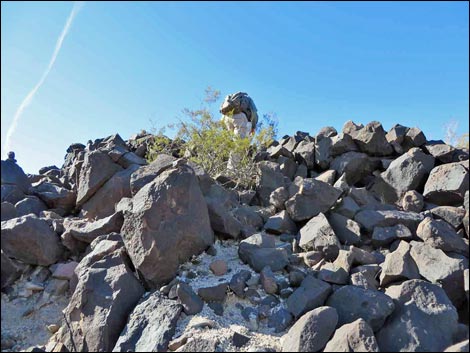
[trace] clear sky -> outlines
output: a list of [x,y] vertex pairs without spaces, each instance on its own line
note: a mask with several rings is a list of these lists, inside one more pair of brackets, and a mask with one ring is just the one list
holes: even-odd
[[[54,164],[60,167],[68,145],[119,133],[125,140],[141,129],[149,129],[151,118],[159,127],[175,121],[182,109],[199,107],[207,85],[217,89],[224,95],[241,90],[252,96],[260,113],[275,112],[279,120],[279,136],[301,130],[316,134],[322,127],[330,125],[340,130],[347,119],[364,124],[372,120],[380,120],[387,131],[395,123],[420,127],[429,139],[444,139],[444,123],[453,120],[458,121],[460,133],[469,131],[469,2],[438,2],[87,2],[76,15],[50,72],[19,119],[9,142],[25,172],[36,173],[40,167]],[[6,133],[20,104],[39,81],[50,63],[57,41],[74,6],[73,2],[11,2],[1,1],[1,138],[3,159]]]

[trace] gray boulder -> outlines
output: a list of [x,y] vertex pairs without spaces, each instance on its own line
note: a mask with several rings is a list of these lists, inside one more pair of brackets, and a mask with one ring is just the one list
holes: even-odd
[[1,187],[1,202],[9,202],[13,204],[15,204],[26,196],[24,192],[17,186],[13,184],[2,184]]
[[1,203],[1,221],[5,221],[10,219],[15,218],[18,216],[17,213],[15,206],[11,203],[6,201]]
[[239,246],[238,255],[243,262],[249,264],[256,272],[260,272],[265,266],[270,266],[273,271],[281,271],[288,263],[288,255],[286,249],[276,247],[274,237],[261,233],[257,233],[240,242]]
[[361,243],[361,238],[360,225],[356,222],[338,213],[331,212],[328,218],[329,224],[330,224],[335,234],[342,244],[349,245],[357,245]]
[[423,146],[427,142],[426,138],[424,134],[420,129],[416,127],[413,127],[408,129],[405,136],[404,141],[405,146],[410,147],[418,147]]
[[334,157],[342,154],[345,153],[358,150],[357,146],[350,135],[342,133],[338,134],[338,135],[331,137],[331,141],[332,143],[329,150],[331,156]]
[[42,183],[39,185],[35,186],[30,190],[32,194],[37,196],[46,203],[49,208],[61,209],[67,212],[71,211],[75,207],[76,199],[76,193],[63,187],[50,183]]
[[77,271],[78,279],[78,284],[68,306],[64,310],[66,322],[58,332],[58,340],[64,344],[69,351],[111,351],[114,347],[126,325],[127,318],[144,293],[144,289],[132,272],[128,265],[129,261],[122,247],[91,263]]
[[465,192],[468,190],[469,184],[469,171],[460,163],[449,163],[435,167],[431,172],[425,185],[423,195],[427,201],[439,205],[455,205],[457,206],[463,204]]
[[274,206],[279,210],[281,210],[285,209],[285,202],[288,200],[289,196],[288,190],[284,187],[280,187],[272,192],[270,196],[270,204]]
[[209,302],[220,302],[224,301],[228,287],[228,283],[220,283],[220,284],[212,286],[200,288],[198,290],[198,296],[202,298],[204,301]]
[[251,275],[250,271],[246,270],[240,270],[239,272],[234,275],[233,276],[230,281],[229,286],[232,291],[239,297],[243,298],[245,296],[244,291],[246,287],[246,283],[251,277]]
[[385,260],[381,265],[382,270],[380,276],[380,283],[382,287],[388,286],[390,283],[400,281],[412,279],[419,279],[420,275],[418,268],[413,258],[410,254],[410,245],[405,241],[400,241],[398,248],[394,251],[386,255]]
[[330,164],[330,168],[336,171],[337,175],[345,175],[345,180],[349,185],[353,185],[362,179],[366,176],[372,173],[379,165],[380,161],[376,161],[370,158],[367,154],[358,152],[350,151],[352,152],[347,152],[335,158]]
[[303,315],[290,329],[283,337],[282,344],[282,352],[317,352],[322,350],[334,332],[338,321],[338,315],[335,309],[330,307],[319,307]]
[[373,231],[375,227],[385,227],[394,226],[398,224],[403,224],[413,232],[416,231],[417,227],[424,217],[417,213],[411,212],[407,212],[391,210],[363,210],[359,211],[353,219],[360,224],[368,231]]
[[27,193],[31,185],[31,184],[27,176],[24,172],[21,167],[14,162],[9,160],[1,160],[1,185],[13,185],[15,186],[24,193]]
[[17,264],[12,260],[1,250],[1,267],[0,265],[1,273],[1,289],[2,289],[11,284],[21,275],[21,271],[19,267],[15,265]]
[[141,167],[132,173],[130,180],[130,186],[132,195],[135,195],[143,186],[147,184],[153,180],[164,171],[170,168],[172,165],[172,163],[177,159],[169,155],[163,154],[159,154],[151,163],[145,166]]
[[332,139],[326,136],[318,135],[315,142],[315,164],[322,170],[326,170],[329,166],[332,159],[331,152],[332,143]]
[[65,250],[61,244],[59,236],[53,232],[46,221],[33,215],[28,215],[1,222],[1,245],[2,249],[6,255],[32,265],[48,266],[58,261],[62,256]]
[[141,299],[130,315],[126,325],[114,347],[113,352],[126,352],[130,351],[139,352],[157,352],[166,351],[171,340],[175,332],[178,319],[182,310],[182,306],[171,300],[165,299],[159,292],[155,292]]
[[453,162],[453,157],[455,150],[455,148],[449,145],[448,145],[441,141],[429,141],[428,143],[423,146],[427,151],[428,153],[438,160],[443,163],[449,163]]
[[309,250],[322,251],[326,260],[335,260],[339,252],[340,244],[336,236],[327,219],[322,212],[320,214],[310,220],[305,226],[300,229],[300,235],[299,246],[303,249],[308,251]]
[[348,285],[340,288],[333,293],[325,304],[336,309],[338,314],[338,326],[350,323],[360,318],[364,319],[370,326],[374,332],[380,329],[383,325],[386,319],[394,310],[395,306],[392,299],[386,295],[378,291],[372,290],[368,290],[354,286]]
[[337,329],[332,338],[327,344],[323,352],[378,352],[380,351],[373,331],[367,322],[360,318],[352,323],[346,324]]
[[17,213],[17,216],[24,216],[30,214],[35,214],[37,217],[41,211],[47,210],[47,205],[44,204],[38,197],[34,196],[28,196],[15,204],[15,208]]
[[63,224],[65,233],[69,234],[78,240],[86,243],[90,243],[99,236],[115,232],[120,232],[123,222],[123,216],[122,212],[117,212],[105,218],[94,221],[80,218],[65,218]]
[[440,206],[431,209],[430,211],[435,218],[444,220],[456,229],[457,229],[461,226],[466,213],[465,209],[460,207],[446,206]]
[[409,280],[397,286],[390,287],[385,294],[394,299],[395,309],[383,327],[376,335],[380,350],[386,352],[415,351],[442,351],[454,343],[452,338],[458,327],[458,316],[456,310],[442,288],[436,285],[420,280]]
[[440,285],[457,308],[465,301],[464,280],[464,271],[468,266],[468,260],[464,261],[463,259],[456,257],[449,257],[441,249],[436,249],[425,243],[412,241],[410,253],[416,264],[421,276],[432,283]]
[[198,313],[203,309],[204,303],[199,296],[195,294],[191,286],[185,283],[179,283],[176,287],[176,294],[183,307],[184,312],[188,315],[194,315]]
[[125,198],[131,197],[130,182],[131,174],[138,170],[139,166],[134,164],[128,168],[115,174],[85,203],[81,206],[81,214],[89,220],[105,218],[111,215],[115,212],[115,207],[123,197],[127,197]]
[[344,196],[341,200],[334,208],[334,212],[339,214],[349,219],[354,219],[356,213],[360,211],[360,207],[353,198],[349,196]]
[[408,211],[414,212],[418,213],[421,212],[424,206],[424,199],[422,195],[416,191],[415,190],[411,190],[406,192],[403,196],[402,201],[402,206],[403,210]]
[[81,206],[102,186],[116,173],[124,169],[120,166],[115,164],[107,154],[97,150],[85,154],[83,165],[80,171],[78,183],[77,200],[77,206]]
[[309,311],[323,305],[330,294],[332,290],[330,285],[308,274],[302,282],[300,287],[297,288],[289,297],[286,302],[287,310],[293,314],[297,318]]
[[362,152],[364,152],[370,155],[379,156],[384,156],[392,154],[393,152],[392,146],[389,143],[386,138],[386,134],[381,124],[376,121],[372,121],[366,125],[366,126],[359,130],[352,136],[354,141]]
[[280,165],[274,162],[262,161],[258,163],[259,180],[257,190],[258,195],[262,206],[269,206],[269,199],[272,192],[278,188],[285,185],[284,180],[284,176],[280,169]]
[[274,234],[283,234],[281,233],[296,234],[297,232],[297,227],[295,223],[291,219],[287,211],[284,210],[279,213],[269,218],[267,222],[264,227],[266,231]]
[[304,163],[307,167],[309,169],[313,169],[315,161],[315,143],[304,140],[297,145],[297,146],[294,151],[296,158],[300,163]]
[[372,238],[372,244],[376,247],[384,247],[390,245],[394,241],[398,239],[401,240],[411,240],[412,236],[411,231],[407,227],[402,224],[398,224],[392,227],[375,227],[373,231]]
[[134,196],[132,212],[126,212],[121,232],[130,257],[135,267],[151,287],[159,287],[173,278],[180,264],[188,260],[191,256],[201,253],[214,242],[214,235],[210,223],[207,207],[196,176],[191,168],[184,165],[174,169],[166,170],[151,182],[147,184]]
[[293,184],[289,188],[290,199],[285,204],[287,210],[293,221],[297,222],[307,220],[321,213],[327,212],[336,202],[341,195],[341,191],[330,185],[321,181],[313,179],[308,179],[296,178]]
[[416,232],[417,236],[426,243],[437,249],[441,249],[445,252],[456,252],[468,256],[469,252],[468,246],[461,236],[446,222],[442,220],[434,220],[430,218],[425,218],[419,225]]

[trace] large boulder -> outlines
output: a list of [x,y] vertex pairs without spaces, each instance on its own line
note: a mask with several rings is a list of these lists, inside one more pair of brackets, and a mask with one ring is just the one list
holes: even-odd
[[[66,322],[58,332],[58,339],[66,346],[69,351],[112,351],[118,339],[126,324],[127,318],[145,291],[143,287],[132,272],[129,264],[129,260],[123,248],[121,247],[101,257],[98,252],[98,248],[93,251],[92,257],[86,258],[89,263],[85,266],[78,266],[76,270],[78,277],[78,284],[68,306],[63,310]],[[93,255],[96,261],[92,261]]]
[[214,235],[211,227],[206,203],[199,186],[198,180],[194,172],[190,167],[184,165],[162,172],[159,176],[139,190],[133,199],[133,207],[132,212],[125,212],[122,230],[123,239],[130,257],[135,267],[151,287],[160,286],[174,277],[180,263],[187,261],[192,256],[200,253],[214,242]]
[[14,258],[29,264],[47,266],[57,262],[61,257],[65,250],[61,244],[59,236],[53,232],[46,221],[33,215],[24,216],[15,218],[10,220],[1,222],[1,247],[7,256]]
[[353,185],[374,171],[379,165],[380,161],[376,161],[371,158],[365,153],[351,151],[340,155],[333,160],[330,165],[330,168],[336,171],[337,175],[345,175],[345,180],[349,185]]
[[335,309],[330,307],[320,307],[303,315],[290,329],[283,337],[282,344],[282,352],[317,352],[322,350],[334,332],[338,319],[338,315]]
[[159,154],[149,165],[141,167],[132,173],[130,180],[130,187],[133,196],[144,186],[153,180],[164,171],[170,168],[172,164],[176,159],[170,155],[164,154]]
[[451,225],[456,229],[460,228],[466,213],[465,209],[460,207],[446,206],[440,206],[431,209],[430,211],[435,218],[444,220]]
[[43,211],[47,210],[47,206],[38,197],[34,196],[28,196],[14,205],[17,212],[17,216],[22,216],[30,214],[34,214],[39,217],[40,212]]
[[338,255],[340,247],[340,243],[328,221],[324,214],[321,213],[310,220],[305,226],[300,229],[300,235],[299,246],[303,249],[308,251],[309,250],[322,251],[326,260],[335,260]]
[[360,318],[353,322],[342,326],[337,330],[331,340],[327,344],[323,352],[379,352],[379,348],[373,331],[367,322]]
[[314,179],[305,179],[298,177],[289,188],[290,199],[285,203],[286,209],[294,222],[307,220],[321,213],[327,212],[336,202],[341,195],[341,191],[332,186],[327,183]]
[[154,292],[148,296],[141,299],[130,315],[126,327],[122,332],[112,352],[127,352],[131,351],[138,352],[158,352],[167,351],[169,343],[175,333],[177,321],[182,310],[182,306],[174,301],[165,298],[158,292]]
[[442,288],[436,285],[420,280],[410,280],[399,285],[390,287],[385,293],[393,299],[395,304],[395,310],[391,315],[384,326],[376,335],[380,350],[385,352],[416,351],[422,351],[437,352],[442,351],[451,345],[458,326],[458,315],[456,310]]
[[461,258],[447,256],[441,249],[436,249],[425,243],[412,241],[410,253],[416,264],[421,276],[432,283],[440,285],[457,308],[465,301],[464,281],[464,271],[468,266],[468,260],[465,261]]
[[398,196],[402,196],[406,192],[410,190],[416,190],[424,186],[426,178],[434,166],[434,158],[424,153],[418,148],[414,148],[391,162],[390,166],[381,175],[384,180],[395,189]]
[[288,263],[288,255],[286,249],[276,247],[274,237],[263,233],[257,233],[240,242],[238,253],[241,260],[251,266],[256,272],[261,272],[264,267],[270,266],[273,271],[281,271]]
[[284,176],[280,169],[280,165],[274,162],[264,161],[258,162],[259,180],[257,191],[262,205],[265,206],[269,206],[269,199],[272,192],[278,188],[284,186]]
[[1,187],[1,202],[9,202],[13,204],[15,204],[26,196],[24,192],[16,185],[10,184],[2,184]]
[[265,225],[265,229],[269,232],[275,234],[280,234],[284,233],[293,234],[297,233],[297,227],[295,223],[291,219],[287,211],[284,210],[279,213],[269,218],[268,221]]
[[27,176],[24,172],[21,167],[14,162],[9,160],[1,160],[1,185],[14,185],[20,189],[23,193],[27,193],[31,185],[31,184]]
[[45,182],[30,189],[31,193],[37,196],[46,203],[49,208],[61,209],[67,212],[71,211],[75,207],[76,201],[76,193],[63,187],[50,183]]
[[439,205],[461,205],[464,200],[464,196],[469,187],[469,171],[460,163],[449,163],[435,167],[431,172],[425,186],[423,195],[427,201]]
[[456,252],[468,256],[469,252],[468,246],[461,236],[446,222],[442,220],[436,220],[426,217],[419,225],[416,232],[417,236],[426,243],[437,249],[440,249],[446,252]]
[[389,143],[386,138],[386,134],[381,124],[376,121],[372,121],[362,128],[355,132],[352,136],[354,141],[362,152],[364,152],[370,155],[379,156],[384,156],[389,155],[393,153],[393,148]]
[[373,290],[368,290],[354,286],[348,285],[342,287],[334,292],[327,301],[326,305],[333,307],[337,310],[339,318],[338,321],[338,326],[352,322],[360,318],[365,320],[375,332],[381,328],[387,318],[394,310],[395,306],[392,299],[381,292]]
[[309,169],[313,169],[315,161],[315,143],[310,141],[302,140],[297,146],[294,151],[296,158],[299,162],[304,163],[307,167]]
[[98,189],[102,186],[116,173],[123,170],[123,168],[117,164],[115,164],[111,158],[105,153],[97,150],[85,154],[84,161],[79,174],[77,197],[77,206],[81,206],[93,196]]
[[379,211],[365,209],[360,211],[355,215],[354,220],[360,224],[368,231],[373,231],[375,227],[389,227],[394,226],[398,224],[403,224],[413,232],[415,232],[419,224],[423,219],[424,217],[420,214],[412,212],[407,212],[392,210],[377,210]]
[[17,211],[15,207],[12,203],[6,201],[1,203],[1,221],[5,221],[17,217]]
[[334,232],[342,244],[349,245],[357,245],[361,242],[361,238],[360,225],[356,222],[338,213],[333,212],[328,216],[328,220]]
[[107,217],[113,214],[115,210],[115,206],[123,197],[131,197],[130,180],[131,174],[138,170],[140,166],[133,164],[128,168],[115,174],[85,203],[82,206],[81,214],[88,219],[99,219]]

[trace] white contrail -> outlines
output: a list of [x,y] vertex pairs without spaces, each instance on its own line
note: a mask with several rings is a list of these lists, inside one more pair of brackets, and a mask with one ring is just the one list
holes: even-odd
[[4,147],[4,151],[7,152],[10,150],[10,141],[12,136],[16,129],[19,120],[24,110],[31,102],[34,96],[39,89],[42,85],[50,72],[53,66],[67,34],[75,17],[84,4],[83,0],[82,1],[75,2],[72,10],[67,20],[63,30],[58,39],[51,59],[47,68],[38,82],[21,103],[16,112],[10,126],[7,131]]

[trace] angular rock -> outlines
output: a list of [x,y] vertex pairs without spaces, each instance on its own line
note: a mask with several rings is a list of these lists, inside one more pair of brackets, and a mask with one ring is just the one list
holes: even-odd
[[85,158],[82,166],[80,172],[78,184],[77,199],[77,206],[81,206],[109,179],[116,173],[122,170],[122,167],[114,163],[110,157],[106,154],[97,150],[85,154]]
[[326,217],[321,212],[319,215],[311,219],[300,231],[300,237],[299,246],[305,250],[314,250],[323,252],[326,260],[334,260],[338,255],[340,244]]
[[357,245],[361,242],[361,238],[360,225],[356,222],[338,213],[333,213],[329,214],[328,220],[335,234],[341,243],[347,245]]
[[313,179],[306,179],[296,178],[294,182],[289,189],[290,199],[285,204],[287,210],[293,221],[300,221],[307,220],[319,214],[328,211],[335,203],[341,194],[341,191],[326,183]]
[[210,264],[210,269],[216,276],[220,276],[224,275],[227,271],[227,264],[225,261],[221,260],[216,260]]
[[327,344],[323,352],[378,352],[380,351],[373,331],[367,322],[360,318],[352,323],[346,324],[337,329],[333,337]]
[[342,154],[345,153],[358,150],[357,146],[354,142],[351,136],[347,134],[342,133],[332,137],[331,138],[332,143],[329,151],[331,156],[334,157]]
[[293,294],[286,300],[287,310],[290,312],[297,318],[309,311],[319,307],[323,305],[331,292],[331,286],[325,282],[308,275],[302,282],[301,286],[295,290]]
[[448,145],[441,141],[429,141],[424,147],[430,155],[437,159],[441,162],[444,163],[449,163],[453,162],[453,157],[455,150],[455,148],[449,145]]
[[202,310],[204,303],[194,292],[191,287],[191,286],[185,283],[179,283],[176,288],[176,292],[177,296],[183,307],[184,312],[188,315],[194,315],[198,313]]
[[412,212],[395,211],[389,210],[381,211],[367,210],[363,210],[358,212],[354,218],[355,221],[359,223],[368,231],[372,231],[376,227],[385,227],[394,226],[398,224],[403,224],[413,232],[416,231],[419,224],[424,218],[422,215]]
[[251,277],[251,273],[247,270],[240,270],[238,273],[233,276],[229,284],[230,289],[239,297],[243,298],[244,296],[244,291],[246,287],[246,281],[248,281]]
[[340,288],[331,295],[327,301],[326,305],[330,306],[336,309],[338,314],[338,326],[350,323],[360,318],[364,319],[370,326],[375,331],[379,330],[383,325],[386,319],[394,310],[395,306],[392,299],[386,295],[378,291],[364,289],[359,287],[347,285]]
[[317,278],[329,283],[343,285],[348,283],[349,279],[349,273],[344,268],[337,265],[333,263],[325,263],[321,268]]
[[380,123],[376,121],[372,121],[366,125],[366,126],[359,130],[352,136],[354,141],[357,145],[361,151],[371,155],[378,156],[384,156],[392,154],[393,150],[386,138],[384,129]]
[[258,162],[259,178],[257,192],[261,201],[261,205],[265,206],[269,206],[269,199],[272,192],[280,187],[284,186],[284,176],[281,171],[278,163],[266,161]]
[[63,187],[54,184],[48,183],[43,183],[33,187],[31,190],[32,193],[37,196],[46,203],[48,207],[56,209],[61,209],[67,212],[71,211],[75,207],[76,199],[76,193]]
[[21,167],[14,162],[7,160],[1,160],[1,185],[15,185],[20,190],[26,194],[31,186],[31,184],[28,178]]
[[444,220],[456,229],[457,229],[461,226],[466,213],[465,209],[457,207],[447,206],[440,206],[431,209],[430,211],[435,218]]
[[465,301],[464,280],[464,271],[468,266],[468,262],[461,259],[449,257],[441,249],[436,249],[425,243],[412,241],[410,253],[416,264],[421,276],[432,283],[440,285],[457,308]]
[[32,215],[28,215],[1,222],[1,246],[6,255],[29,264],[47,266],[58,261],[64,253],[64,249],[57,234],[51,230],[47,222]]
[[401,125],[400,124],[396,124],[390,129],[386,135],[386,140],[390,143],[394,142],[398,144],[402,144],[409,128]]
[[333,185],[334,184],[336,176],[336,171],[334,170],[328,170],[324,172],[314,179]]
[[1,205],[1,221],[4,221],[9,220],[18,216],[17,213],[15,206],[12,203],[8,202],[2,202]]
[[282,156],[277,160],[280,165],[280,169],[283,175],[287,177],[289,180],[293,180],[295,176],[297,170],[297,166],[296,162],[292,159]]
[[411,190],[406,192],[403,196],[402,202],[402,206],[403,210],[408,211],[419,213],[423,209],[424,205],[424,200],[423,196],[416,191],[415,190]]
[[276,294],[278,291],[278,286],[276,282],[276,279],[270,267],[266,266],[267,267],[264,267],[260,273],[260,281],[263,288],[267,294]]
[[297,234],[297,227],[295,223],[291,219],[287,211],[284,210],[279,213],[269,218],[267,222],[264,227],[266,231],[274,234],[281,234],[285,233],[290,234]]
[[449,206],[454,205],[461,205],[464,200],[465,193],[468,189],[469,183],[469,171],[461,163],[449,163],[435,167],[431,172],[425,186],[423,195],[427,201],[439,205],[445,205]]
[[99,219],[108,217],[114,213],[116,204],[123,198],[131,197],[130,182],[131,174],[138,170],[139,166],[134,164],[128,168],[113,175],[87,202],[82,205],[82,215],[88,219]]
[[326,136],[320,135],[316,137],[315,146],[315,164],[322,170],[328,169],[330,163],[332,159],[330,151],[332,146],[332,139]]
[[337,175],[345,175],[345,180],[348,185],[353,185],[374,171],[378,167],[379,161],[375,161],[368,156],[367,154],[358,152],[350,151],[352,152],[347,152],[335,158],[330,164],[330,168],[336,171]]
[[275,246],[274,237],[259,233],[251,236],[240,243],[238,253],[241,260],[251,266],[256,272],[260,272],[265,266],[270,266],[273,271],[279,271],[285,267],[288,263],[288,258],[287,251],[282,248],[276,248]]
[[468,246],[460,235],[456,233],[454,229],[447,222],[440,220],[434,220],[430,218],[425,218],[419,225],[416,232],[417,236],[426,243],[437,249],[440,249],[446,252],[456,252],[468,256],[469,251]]
[[1,251],[1,287],[2,289],[11,284],[21,275],[21,271],[19,267],[7,256],[4,253],[2,249]]
[[143,276],[149,286],[158,287],[173,278],[180,264],[188,260],[191,256],[201,253],[214,242],[214,235],[210,226],[208,211],[195,174],[189,167],[182,166],[175,169],[164,171],[154,180],[143,187],[133,198],[133,211],[125,214],[121,233],[130,257],[135,267]]
[[170,168],[172,165],[172,163],[177,159],[169,155],[163,154],[159,154],[148,166],[141,167],[132,173],[130,180],[130,186],[132,195],[134,195],[144,186],[155,179],[159,175],[164,171]]
[[330,307],[319,307],[303,315],[290,329],[283,337],[282,346],[282,352],[316,352],[322,350],[334,332],[338,321],[338,315],[335,309]]
[[398,197],[410,190],[415,190],[423,186],[429,173],[434,165],[434,157],[427,155],[419,149],[413,149],[394,160],[387,169],[386,171],[381,174],[383,179],[396,190]]
[[30,214],[35,214],[37,217],[41,211],[47,210],[47,206],[38,198],[34,196],[28,196],[15,204],[15,208],[17,212],[17,216],[24,216]]
[[281,332],[285,330],[291,325],[293,321],[293,317],[291,313],[287,310],[281,307],[279,309],[279,307],[275,309],[274,309],[270,316],[268,317],[268,321],[267,325],[269,328],[273,328],[275,333],[277,333]]
[[15,204],[26,196],[20,189],[20,188],[15,185],[11,184],[2,184],[1,187],[1,202],[9,202],[13,204]]
[[208,287],[200,288],[198,290],[198,294],[204,301],[209,302],[221,302],[225,299],[228,286],[228,284],[226,283],[222,283],[217,285]]
[[341,198],[341,202],[334,207],[334,212],[339,214],[345,217],[350,219],[354,219],[355,214],[359,211],[360,211],[360,207],[352,197],[348,196]]
[[143,294],[144,289],[132,272],[128,265],[129,259],[122,248],[107,255],[78,272],[79,281],[76,289],[64,313],[67,321],[58,332],[58,339],[66,346],[69,351],[112,351],[122,331],[126,325],[127,318]]
[[412,236],[411,231],[407,227],[402,224],[397,224],[396,226],[390,227],[375,227],[372,236],[372,244],[376,247],[383,247],[387,246],[397,239],[402,240],[411,240]]
[[416,127],[412,127],[407,130],[404,141],[407,144],[413,147],[419,147],[423,145],[427,142],[426,138],[424,134],[420,129]]
[[78,265],[78,263],[74,261],[70,261],[72,262],[58,264],[58,265],[53,272],[52,275],[53,278],[61,279],[66,280],[70,280],[74,277],[76,277],[76,275],[74,271],[75,269]]
[[64,227],[65,233],[72,235],[76,239],[83,242],[90,243],[99,236],[115,232],[120,232],[123,222],[123,216],[122,212],[117,212],[108,217],[94,221],[90,221],[86,219],[82,219],[64,218]]
[[126,352],[130,351],[139,352],[156,352],[167,351],[169,343],[175,332],[178,319],[182,310],[182,306],[171,300],[165,299],[159,292],[155,292],[150,295],[141,299],[130,315],[128,321],[117,342],[113,350],[115,352]]
[[307,167],[309,169],[313,169],[315,161],[315,143],[304,140],[297,145],[297,146],[294,151],[296,158],[299,162],[304,163]]
[[272,192],[270,196],[270,204],[274,205],[277,209],[282,210],[285,208],[285,202],[288,200],[289,196],[288,190],[284,187],[280,187]]
[[418,268],[413,258],[410,254],[410,245],[405,241],[400,241],[398,248],[394,251],[386,255],[385,262],[381,265],[382,269],[380,276],[380,283],[383,288],[393,282],[420,278]]
[[458,316],[456,310],[441,287],[421,280],[409,280],[398,286],[392,286],[386,291],[387,295],[394,299],[395,310],[382,328],[376,335],[380,350],[387,352],[412,351],[442,351],[452,344],[452,337],[458,328]]
[[179,352],[216,352],[220,350],[219,346],[218,348],[219,343],[218,339],[193,338],[189,339],[187,343],[177,350]]

